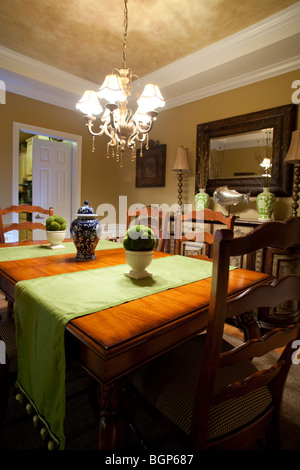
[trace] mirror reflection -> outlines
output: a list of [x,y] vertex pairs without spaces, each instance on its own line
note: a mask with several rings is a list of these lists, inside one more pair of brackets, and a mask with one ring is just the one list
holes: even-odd
[[267,128],[251,132],[242,133],[229,136],[224,136],[210,139],[209,170],[209,179],[240,178],[253,178],[262,176],[262,169],[261,164],[265,158],[269,158],[272,165],[273,137],[274,128]]
[[[277,196],[287,196],[291,194],[293,171],[292,165],[287,165],[283,163],[290,144],[291,134],[296,127],[297,105],[289,104],[283,106],[199,124],[197,126],[196,167],[195,182],[195,193],[204,188],[211,197],[218,187],[224,186],[242,193],[251,193],[252,197],[258,195],[262,190],[265,176],[269,176],[269,183],[270,191]],[[268,161],[268,165],[261,165],[263,160]]]

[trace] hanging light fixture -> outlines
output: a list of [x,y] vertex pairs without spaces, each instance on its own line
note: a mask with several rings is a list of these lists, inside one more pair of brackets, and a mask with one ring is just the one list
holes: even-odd
[[[128,11],[127,4],[128,0],[124,0],[124,28],[122,69],[113,69],[112,74],[107,75],[102,85],[97,92],[90,90],[85,91],[85,92],[80,100],[75,107],[85,114],[84,118],[89,131],[93,138],[93,146],[92,151],[95,150],[94,144],[95,136],[100,136],[106,134],[110,139],[107,145],[107,158],[115,155],[121,166],[123,165],[123,154],[127,146],[131,151],[133,161],[136,156],[137,143],[141,142],[140,156],[143,156],[143,143],[148,150],[148,135],[152,128],[155,119],[158,113],[156,108],[165,106],[165,102],[157,85],[153,84],[146,84],[142,95],[138,97],[137,103],[138,107],[134,115],[131,109],[127,108],[128,98],[131,94],[132,88],[132,78],[137,76],[132,74],[132,70],[126,66],[126,49],[128,22]],[[102,124],[99,127],[99,132],[94,132],[93,127],[96,116],[103,113],[101,117]],[[104,110],[100,103],[99,99],[106,102]]]

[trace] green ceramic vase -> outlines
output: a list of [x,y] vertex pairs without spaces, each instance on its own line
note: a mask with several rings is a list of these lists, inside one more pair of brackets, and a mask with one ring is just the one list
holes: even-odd
[[195,195],[195,202],[196,210],[201,210],[208,207],[210,199],[210,197],[205,191],[205,189],[200,189],[198,193],[196,194]]
[[256,202],[257,204],[257,208],[259,216],[258,219],[260,221],[268,221],[272,220],[272,216],[275,200],[276,199],[274,194],[270,192],[269,188],[268,187],[264,187],[262,193],[258,194]]

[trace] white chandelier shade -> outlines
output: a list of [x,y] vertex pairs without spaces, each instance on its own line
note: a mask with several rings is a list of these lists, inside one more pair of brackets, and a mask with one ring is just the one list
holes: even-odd
[[109,103],[114,103],[126,101],[127,97],[123,89],[121,81],[119,76],[114,74],[109,74],[111,75],[107,75],[102,85],[99,89],[97,95],[101,100],[101,98],[105,99]]
[[86,90],[83,95],[79,102],[76,104],[76,108],[78,109],[85,114],[89,116],[97,115],[101,113],[103,109],[97,97],[97,93],[94,91],[90,90]]
[[138,104],[140,109],[145,112],[152,111],[156,110],[156,108],[165,106],[165,102],[161,94],[160,90],[158,86],[154,84],[146,84],[142,94],[140,98],[137,101]]

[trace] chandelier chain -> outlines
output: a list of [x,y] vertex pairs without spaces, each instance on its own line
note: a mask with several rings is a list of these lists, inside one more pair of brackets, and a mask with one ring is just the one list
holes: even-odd
[[123,52],[123,68],[126,69],[126,45],[127,39],[128,21],[128,14],[127,1],[129,0],[124,0],[124,27]]

